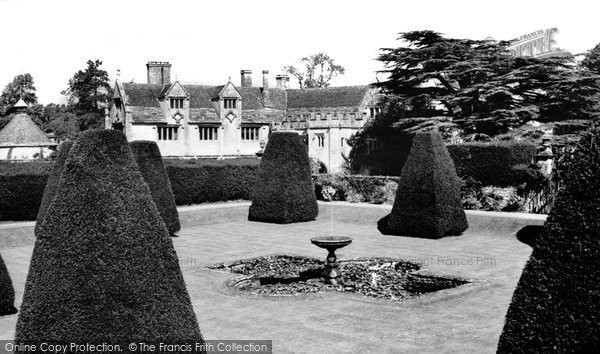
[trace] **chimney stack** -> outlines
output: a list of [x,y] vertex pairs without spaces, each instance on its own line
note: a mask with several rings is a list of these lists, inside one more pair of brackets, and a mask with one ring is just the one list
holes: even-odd
[[241,87],[252,87],[252,71],[250,70],[241,70]]
[[289,81],[289,77],[290,76],[281,74],[275,76],[278,89],[279,88],[284,89],[288,89]]
[[146,64],[147,68],[147,83],[150,84],[168,85],[171,84],[170,75],[171,64],[168,62],[150,61]]
[[268,76],[269,72],[268,70],[264,70],[262,71],[263,81],[263,89],[265,90],[269,88],[268,80]]
[[264,107],[272,107],[272,104],[270,98],[268,79],[268,75],[269,71],[268,70],[264,70],[262,71],[263,77],[263,86],[261,90],[262,91],[262,95],[263,103]]

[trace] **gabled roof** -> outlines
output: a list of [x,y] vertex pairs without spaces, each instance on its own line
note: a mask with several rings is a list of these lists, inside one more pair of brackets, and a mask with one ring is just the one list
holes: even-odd
[[228,82],[228,83],[224,85],[216,86],[213,92],[213,96],[211,97],[213,100],[218,98],[221,97],[234,97],[241,96],[240,91],[230,82]]
[[[371,88],[367,85],[353,86],[301,89],[292,89],[268,88],[270,108],[278,110],[309,108],[319,108],[356,107],[360,105]],[[127,97],[129,106],[153,108],[160,108],[158,100],[165,96],[172,85],[160,85],[146,84],[124,83],[123,88]],[[211,100],[219,96],[231,83],[216,86],[208,85],[182,85],[189,95],[190,99],[190,109],[202,109],[207,110],[214,109]],[[232,85],[242,97],[242,107],[243,111],[265,109],[263,98],[263,89],[259,87],[236,87]]]
[[300,89],[287,89],[287,108],[314,108],[339,107],[358,106],[362,101],[369,88],[368,84],[361,86],[354,86],[332,87],[322,88]]
[[182,85],[177,81],[176,81],[166,89],[163,88],[163,90],[161,93],[161,98],[166,96],[175,97],[185,97],[189,95],[187,91],[183,85]]
[[0,132],[0,146],[4,147],[15,146],[52,146],[57,144],[52,142],[47,136],[31,119],[27,113],[18,113],[10,121]]

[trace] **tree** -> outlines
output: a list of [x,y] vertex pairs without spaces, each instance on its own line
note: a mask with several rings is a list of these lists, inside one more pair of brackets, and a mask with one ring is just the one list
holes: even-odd
[[[510,56],[507,50],[508,41],[479,40],[447,38],[434,31],[414,31],[401,34],[402,46],[395,48],[383,48],[378,58],[386,67],[380,72],[388,75],[387,80],[373,84],[385,93],[384,110],[349,142],[353,148],[349,157],[356,170],[362,161],[373,161],[385,167],[387,158],[368,151],[368,142],[371,137],[383,141],[391,141],[394,145],[411,146],[408,140],[414,132],[434,130],[440,131],[446,140],[457,137],[467,140],[489,140],[496,137],[509,139],[526,123],[533,120],[549,123],[573,119],[592,121],[599,116],[600,77],[587,70],[581,70],[572,57],[551,57],[542,59]],[[399,151],[395,146],[391,151]]]
[[58,147],[58,154],[51,171],[48,177],[43,196],[39,207],[34,231],[36,236],[37,236],[39,228],[45,216],[47,210],[53,200],[57,190],[58,186],[64,167],[66,161],[74,141],[65,141]]
[[81,132],[79,119],[72,111],[74,110],[70,107],[65,105],[56,105],[50,104],[45,107],[44,112],[44,117],[43,119],[45,122],[44,126],[46,130],[50,130],[54,132],[56,138],[59,140],[73,139]]
[[344,75],[345,70],[342,66],[335,64],[334,59],[325,53],[319,53],[310,56],[301,58],[299,62],[301,68],[299,69],[292,65],[283,67],[283,71],[289,73],[297,78],[300,88],[328,87],[330,85],[330,81],[339,75]]
[[17,313],[17,309],[14,306],[15,295],[13,286],[12,281],[1,255],[0,256],[0,316],[4,316],[13,314]]
[[108,73],[104,70],[100,68],[103,62],[97,59],[95,61],[87,60],[87,69],[78,71],[69,81],[67,90],[62,92],[69,97],[69,103],[73,108],[75,113],[80,119],[80,130],[84,130],[98,128],[102,127],[104,115],[104,110],[108,104],[111,89],[108,80]]
[[249,220],[276,223],[288,223],[314,220],[318,214],[318,206],[311,176],[311,171],[308,153],[305,142],[298,134],[291,132],[276,132],[270,136],[260,163],[257,179],[252,197],[252,203],[249,209]]
[[600,266],[600,250],[598,206],[600,202],[600,132],[591,130],[583,137],[573,153],[566,154],[558,170],[563,183],[541,234],[536,238],[531,255],[523,270],[507,313],[503,330],[499,340],[497,353],[597,353],[600,348]]
[[450,235],[458,235],[467,229],[468,225],[461,201],[460,190],[460,181],[456,173],[454,164],[440,134],[436,132],[420,132],[415,135],[410,152],[402,172],[393,208],[388,221],[386,233],[427,238],[439,238]]
[[108,341],[121,345],[139,341],[203,342],[194,310],[181,271],[175,249],[146,184],[135,162],[124,135],[114,130],[94,130],[82,133],[72,146],[56,190],[55,196],[39,226],[15,333],[15,342],[37,344],[49,339],[99,343]]
[[25,73],[16,76],[11,83],[7,84],[0,96],[0,117],[12,113],[12,108],[18,101],[21,97],[25,103],[32,105],[37,103],[36,89],[34,85],[33,77],[29,73]]
[[600,42],[592,49],[587,51],[581,63],[581,66],[594,73],[600,75]]
[[164,222],[168,230],[172,236],[181,229],[179,217],[169,177],[158,146],[156,142],[152,141],[132,141],[129,145],[141,174],[148,185],[153,199]]
[[[502,134],[531,120],[549,121],[571,119],[592,119],[599,113],[598,107],[593,98],[600,92],[598,77],[579,70],[572,57],[553,57],[541,59],[520,57],[514,58],[509,55],[507,49],[509,42],[503,41],[444,38],[441,34],[431,31],[415,31],[401,34],[400,38],[406,44],[397,48],[383,48],[378,60],[382,61],[386,68],[380,72],[390,74],[388,79],[376,85],[394,98],[400,99],[407,107],[405,116],[441,115],[452,117],[454,122],[468,134],[483,133],[489,135]],[[565,98],[564,93],[574,91],[578,93]]]

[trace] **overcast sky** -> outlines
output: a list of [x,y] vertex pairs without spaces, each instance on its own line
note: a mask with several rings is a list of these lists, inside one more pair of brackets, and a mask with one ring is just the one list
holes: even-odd
[[255,86],[261,84],[261,70],[269,69],[272,82],[285,65],[293,64],[301,57],[325,51],[346,69],[346,74],[331,83],[336,86],[372,83],[381,65],[375,59],[381,47],[397,46],[398,32],[431,29],[452,37],[482,39],[489,37],[497,39],[510,39],[541,29],[556,27],[560,30],[555,38],[559,47],[577,53],[593,48],[600,40],[600,6],[591,0],[547,1],[501,0],[490,2],[459,0],[388,1],[384,0],[354,1],[310,0],[295,1],[241,0],[218,1],[154,0],[139,1],[115,0],[90,1],[80,0],[0,0],[0,34],[3,44],[0,56],[0,89],[20,73],[31,73],[35,81],[39,101],[44,104],[61,100],[60,91],[66,88],[68,80],[76,71],[85,68],[87,59],[100,59],[113,82],[120,68],[122,81],[146,82],[146,61],[168,61],[172,63],[172,80],[179,79],[182,83],[223,84],[231,77],[233,84],[239,84],[240,69],[253,69]]

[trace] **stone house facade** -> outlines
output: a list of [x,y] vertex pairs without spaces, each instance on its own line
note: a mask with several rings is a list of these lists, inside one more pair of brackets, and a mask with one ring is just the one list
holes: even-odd
[[117,79],[114,89],[113,102],[105,123],[105,128],[121,130],[129,140],[151,140],[157,143],[164,157],[198,157],[221,158],[245,156],[253,156],[264,147],[271,132],[279,130],[291,130],[305,136],[308,143],[309,155],[323,162],[330,172],[338,171],[343,163],[343,155],[347,156],[351,150],[346,141],[380,111],[379,95],[375,89],[366,85],[307,89],[288,89],[289,78],[285,75],[276,75],[276,87],[270,87],[268,71],[262,70],[262,87],[252,86],[252,71],[241,70],[240,86],[235,86],[231,81],[219,86],[203,85],[183,85],[177,81],[171,83],[170,76],[171,64],[166,62],[148,62],[147,67],[147,83],[122,83]]

